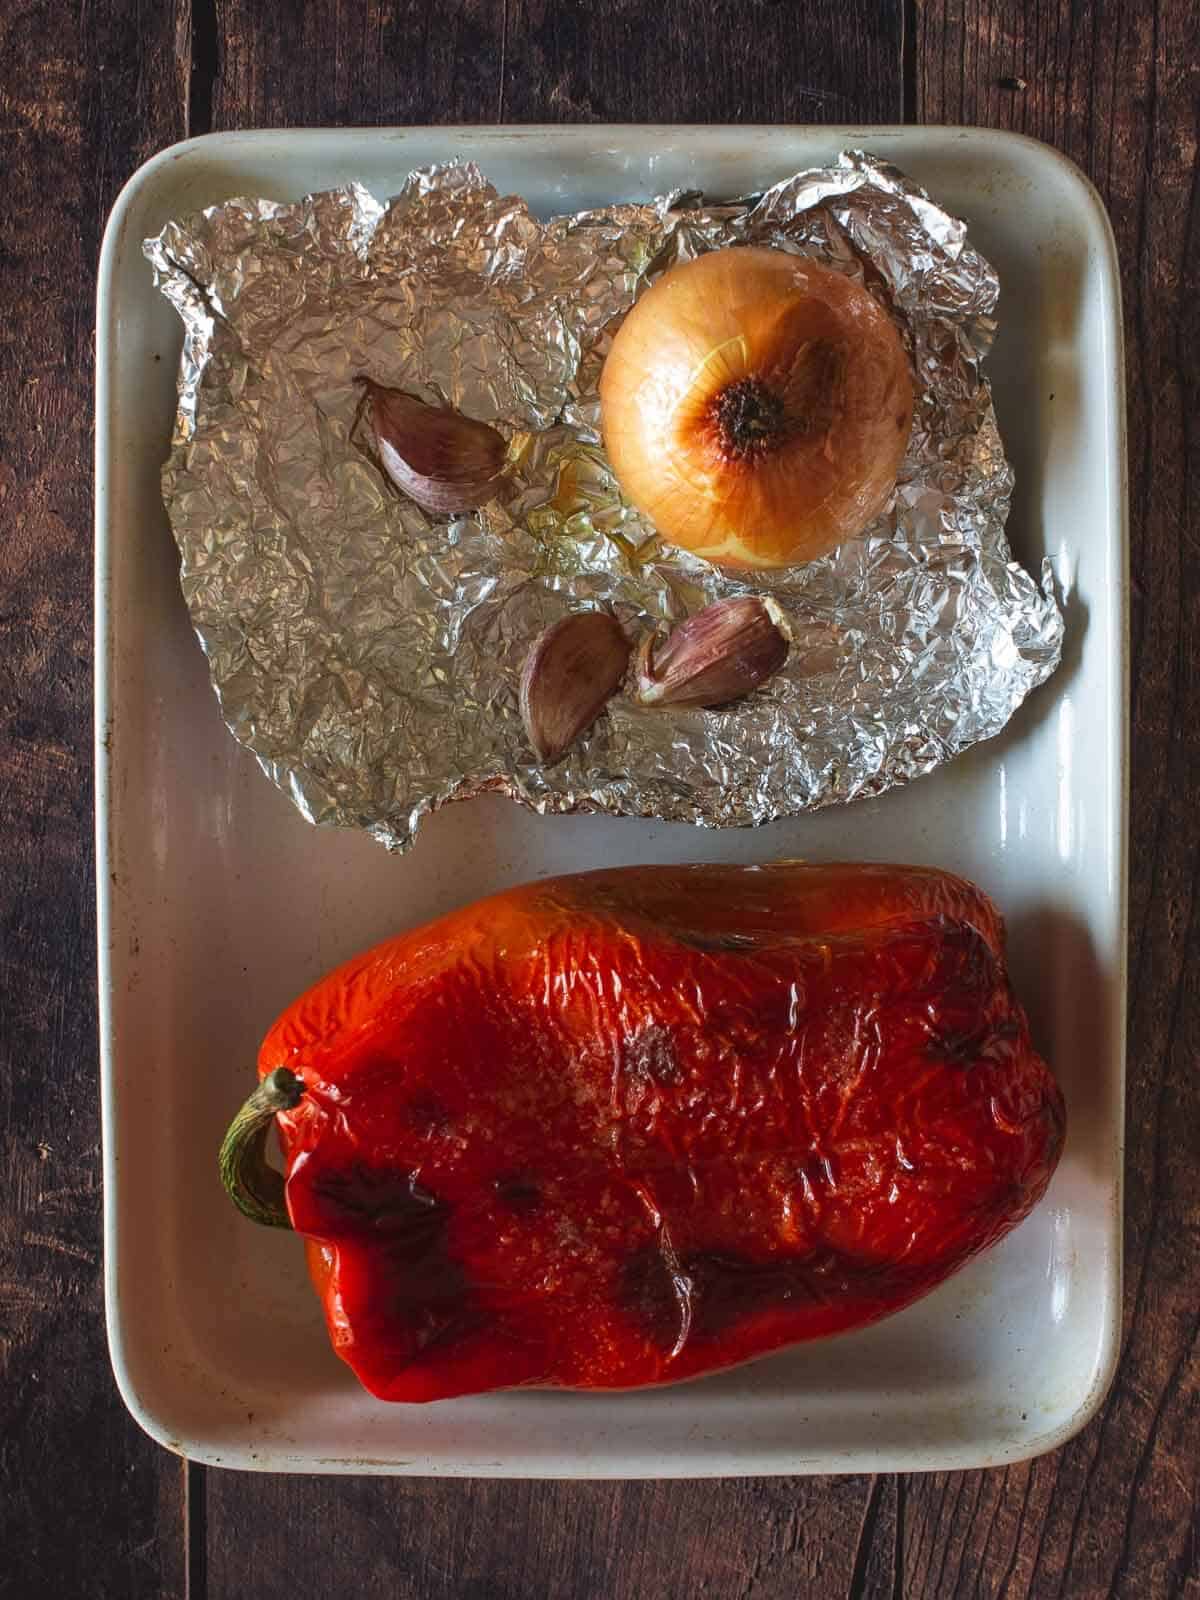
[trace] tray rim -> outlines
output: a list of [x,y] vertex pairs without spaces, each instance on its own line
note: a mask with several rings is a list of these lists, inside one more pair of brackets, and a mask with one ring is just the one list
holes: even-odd
[[696,1460],[676,1471],[509,1471],[503,1463],[444,1462],[434,1469],[439,1476],[640,1477],[704,1477],[912,1470],[965,1470],[1023,1462],[1057,1448],[1085,1427],[1099,1411],[1115,1374],[1121,1351],[1125,1110],[1127,1082],[1129,761],[1130,741],[1130,563],[1126,384],[1119,262],[1111,222],[1099,191],[1078,165],[1051,145],[1024,134],[973,125],[935,124],[462,123],[345,128],[260,128],[207,133],[172,144],[143,162],[122,187],[104,230],[97,281],[94,471],[94,727],[99,1057],[101,1084],[105,1317],[110,1358],[120,1395],[137,1424],[163,1446],[198,1463],[246,1470],[409,1475],[413,1464],[268,1451],[218,1450],[200,1440],[185,1441],[142,1398],[125,1351],[115,1250],[118,1168],[112,944],[115,913],[111,873],[115,850],[111,597],[114,538],[109,486],[116,445],[113,416],[115,308],[131,213],[147,189],[166,181],[174,165],[201,151],[258,152],[283,139],[293,147],[345,141],[370,146],[419,138],[507,145],[540,138],[581,144],[635,145],[660,137],[748,141],[768,135],[813,135],[840,147],[871,140],[967,141],[1021,147],[1035,159],[1057,168],[1083,199],[1101,274],[1112,426],[1106,441],[1107,489],[1120,582],[1114,642],[1120,652],[1120,704],[1116,711],[1116,836],[1108,842],[1116,942],[1113,967],[1115,1106],[1110,1234],[1114,1249],[1113,1293],[1090,1386],[1076,1410],[1047,1432],[998,1448],[951,1447],[944,1456],[923,1449],[845,1458],[834,1451],[753,1468]]

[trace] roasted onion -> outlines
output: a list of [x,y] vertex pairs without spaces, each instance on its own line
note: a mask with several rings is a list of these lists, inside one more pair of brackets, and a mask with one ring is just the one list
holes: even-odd
[[739,567],[782,567],[813,560],[860,531],[883,509],[893,491],[912,425],[913,392],[907,355],[892,318],[864,287],[844,274],[786,251],[742,246],[712,252],[668,270],[634,305],[615,337],[600,380],[604,446],[626,497],[651,520],[665,539],[713,562]]

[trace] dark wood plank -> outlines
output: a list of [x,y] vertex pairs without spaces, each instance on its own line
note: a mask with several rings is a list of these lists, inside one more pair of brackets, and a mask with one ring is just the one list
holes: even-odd
[[[353,1570],[355,1600],[522,1600],[549,1595],[558,1600],[673,1600],[700,1595],[719,1600],[785,1600],[821,1595],[892,1596],[893,1584],[888,1537],[894,1528],[895,1480],[837,1479],[658,1483],[532,1483],[353,1479],[260,1478],[209,1474],[208,1600],[273,1599],[316,1600],[329,1592],[330,1529],[337,1527],[338,1562]],[[865,1517],[874,1536],[861,1545]],[[851,1588],[856,1571],[868,1586]]]
[[[241,0],[218,0],[212,126],[479,121],[888,121],[901,114],[901,8],[899,0],[822,0],[807,6],[758,0],[625,0],[593,5],[523,0],[456,0],[434,8],[412,0],[353,8],[332,3],[268,7]],[[892,1594],[898,1490],[892,1481],[576,1484],[473,1483],[244,1477],[216,1472],[205,1476],[207,1599],[323,1596],[328,1585],[329,1528],[338,1527],[339,1560],[353,1564],[357,1595],[478,1600],[535,1595],[641,1600],[697,1594],[765,1600],[820,1593]]]
[[211,87],[197,83],[194,99],[211,105],[213,127],[562,121],[777,122],[894,121],[901,117],[901,0],[817,0],[804,6],[781,0],[616,0],[590,6],[569,0],[447,0],[435,7],[418,0],[369,0],[357,8],[324,0],[314,4],[265,6],[246,0],[211,0],[202,13],[217,27],[215,39],[198,38],[200,74],[216,73]]
[[1200,1395],[1195,1255],[1200,1229],[1200,1147],[1196,1068],[1200,1055],[1200,837],[1194,815],[1200,784],[1200,589],[1196,561],[1200,434],[1195,423],[1200,357],[1198,294],[1197,121],[1200,79],[1193,14],[1184,3],[1046,0],[1034,8],[1012,0],[926,0],[917,39],[918,109],[921,120],[978,122],[1013,128],[1052,142],[1085,168],[1108,204],[1120,252],[1128,350],[1133,598],[1132,852],[1125,1345],[1119,1376],[1103,1413],[1078,1439],[1042,1462],[1001,1473],[914,1479],[907,1486],[906,1591],[923,1596],[1200,1596],[1197,1419]]
[[5,143],[5,231],[0,253],[0,302],[6,310],[0,357],[0,1140],[0,1594],[26,1600],[82,1595],[127,1600],[183,1594],[183,1465],[140,1433],[117,1395],[106,1353],[102,1304],[91,759],[91,406],[94,283],[101,230],[118,187],[148,153],[183,134],[185,66],[176,53],[178,15],[171,5],[145,9],[130,0],[98,0],[70,11],[51,0],[12,0],[0,10],[0,121]]
[[508,0],[502,100],[505,121],[763,123],[892,122],[902,118],[901,5],[895,0],[872,4],[819,0],[804,5],[778,0],[611,0],[604,4],[564,4],[557,0]]
[[209,95],[213,128],[363,124],[410,124],[497,121],[501,113],[501,74],[505,37],[504,0],[445,0],[434,6],[423,0],[369,0],[352,6],[333,0],[267,5],[251,0],[218,0],[203,15],[216,29],[211,39],[199,29],[198,64],[216,74]]

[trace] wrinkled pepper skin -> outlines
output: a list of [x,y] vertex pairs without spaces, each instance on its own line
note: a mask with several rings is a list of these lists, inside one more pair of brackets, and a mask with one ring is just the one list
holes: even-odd
[[260,1073],[285,1065],[305,1083],[298,1106],[278,1116],[291,1224],[304,1236],[334,1345],[369,1391],[385,1400],[422,1401],[516,1385],[627,1388],[696,1377],[794,1343],[870,1323],[923,1295],[1021,1220],[1043,1193],[1063,1147],[1065,1107],[1005,977],[1001,921],[985,894],[962,880],[928,868],[784,863],[758,867],[706,866],[621,869],[543,880],[477,903],[359,955],[311,989],[276,1022],[261,1048]]

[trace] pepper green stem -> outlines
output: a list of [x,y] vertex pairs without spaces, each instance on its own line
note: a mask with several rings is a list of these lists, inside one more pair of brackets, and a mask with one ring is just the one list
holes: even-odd
[[222,1183],[233,1202],[245,1216],[262,1225],[290,1228],[291,1223],[285,1203],[283,1178],[266,1160],[267,1137],[276,1112],[296,1107],[304,1091],[304,1081],[282,1066],[267,1075],[245,1102],[229,1126],[219,1152],[219,1170]]

